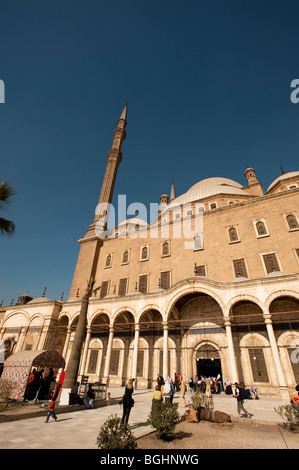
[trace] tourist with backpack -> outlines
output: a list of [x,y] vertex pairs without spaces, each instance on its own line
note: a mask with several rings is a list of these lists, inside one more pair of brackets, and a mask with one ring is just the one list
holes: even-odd
[[246,395],[244,387],[236,382],[235,383],[235,394],[234,396],[237,400],[237,409],[239,419],[241,416],[241,411],[242,411],[246,414],[248,418],[251,418],[251,416],[244,406],[244,400],[246,399]]

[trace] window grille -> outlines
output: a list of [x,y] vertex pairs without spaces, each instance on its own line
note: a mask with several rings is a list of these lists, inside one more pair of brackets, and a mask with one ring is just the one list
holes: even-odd
[[169,255],[169,244],[168,242],[164,242],[162,248],[162,255],[165,256]]
[[119,287],[118,294],[120,296],[124,296],[126,295],[127,285],[127,278],[122,278],[124,279],[120,279],[119,283]]
[[102,282],[100,293],[100,299],[104,298],[108,293],[108,291],[109,281],[106,281]]
[[254,382],[261,382],[268,383],[269,379],[264,356],[264,352],[262,348],[250,348],[249,353],[252,371],[253,379]]
[[297,219],[294,215],[288,215],[286,218],[290,231],[291,230],[298,228],[299,228],[299,225]]
[[205,265],[197,266],[195,262],[194,274],[197,275],[202,276],[206,276],[206,269]]
[[279,272],[280,270],[278,262],[275,253],[271,253],[273,254],[269,254],[263,255],[263,257],[267,274],[269,274],[273,272]]
[[162,289],[166,289],[170,287],[170,271],[166,271],[168,272],[161,272],[161,287]]
[[260,221],[256,223],[256,226],[257,232],[259,236],[266,235],[267,233],[266,227],[264,223],[265,222]]
[[237,260],[233,260],[234,269],[236,278],[240,277],[244,277],[247,278],[248,276],[245,261],[244,259],[235,259]]
[[105,265],[105,267],[110,267],[111,265],[112,256],[109,254],[108,256],[107,254]]
[[236,228],[233,227],[229,229],[229,238],[231,242],[239,240],[238,239],[238,234]]
[[146,246],[142,248],[141,259],[144,260],[148,259],[148,246],[147,248]]
[[94,374],[96,373],[96,369],[98,358],[99,350],[94,349],[90,351],[90,355],[88,368],[87,373],[90,374]]
[[126,250],[123,254],[123,256],[122,263],[124,264],[128,263],[129,256],[129,252],[127,251]]
[[143,275],[139,276],[139,292],[143,293],[147,293],[147,289],[148,277],[147,275]]

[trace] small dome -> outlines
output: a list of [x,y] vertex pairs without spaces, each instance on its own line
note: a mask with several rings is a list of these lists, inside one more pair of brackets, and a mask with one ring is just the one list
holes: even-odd
[[192,186],[187,192],[177,198],[168,205],[167,208],[173,207],[180,204],[184,204],[218,194],[229,194],[247,196],[251,196],[244,190],[242,185],[230,179],[219,177],[214,177],[212,178],[208,178],[201,181]]
[[299,176],[299,171],[294,171],[296,172],[289,172],[282,175],[273,181],[268,188],[266,192],[267,192],[276,185],[279,181],[291,178],[297,176]]

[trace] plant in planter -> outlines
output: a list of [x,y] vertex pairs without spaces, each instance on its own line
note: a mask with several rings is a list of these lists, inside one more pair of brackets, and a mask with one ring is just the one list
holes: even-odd
[[284,425],[288,430],[296,432],[299,432],[299,410],[297,410],[291,405],[285,405],[281,406],[277,407],[279,408],[274,408],[277,413],[283,418],[285,422]]
[[162,402],[159,408],[159,412],[151,412],[148,418],[148,421],[151,426],[156,429],[157,433],[157,438],[162,440],[166,440],[170,438],[171,434],[174,430],[176,425],[180,420],[180,416],[178,410],[178,404],[171,404],[166,402]]
[[137,446],[136,439],[127,425],[124,425],[121,420],[117,415],[114,415],[109,417],[106,421],[101,427],[96,442],[99,449],[135,449]]

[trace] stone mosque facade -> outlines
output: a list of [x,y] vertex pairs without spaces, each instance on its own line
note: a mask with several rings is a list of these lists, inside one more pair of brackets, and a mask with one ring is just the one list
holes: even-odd
[[101,382],[111,385],[123,385],[128,377],[134,377],[138,388],[153,388],[159,372],[165,377],[180,373],[187,382],[194,375],[216,376],[220,373],[223,380],[242,381],[248,386],[257,385],[259,393],[279,395],[287,401],[299,378],[299,171],[282,172],[264,193],[253,168],[247,168],[243,176],[245,185],[224,177],[211,177],[194,184],[186,193],[176,197],[172,184],[170,195],[162,194],[157,218],[151,224],[136,216],[124,221],[107,233],[103,217],[105,204],[111,203],[118,169],[122,159],[122,146],[126,136],[127,110],[125,106],[113,135],[113,145],[107,156],[107,165],[99,200],[99,210],[83,238],[79,240],[80,250],[68,300],[53,301],[44,297],[32,299],[27,296],[20,296],[16,304],[0,308],[0,338],[11,353],[26,350],[57,350],[68,364],[86,282],[91,276],[96,280],[94,291],[89,301],[85,340],[83,344],[78,379],[88,375],[88,382]]

